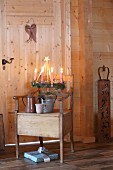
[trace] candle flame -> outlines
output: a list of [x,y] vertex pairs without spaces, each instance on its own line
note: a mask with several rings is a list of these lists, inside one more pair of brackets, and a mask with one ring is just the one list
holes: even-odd
[[61,68],[60,71],[60,73],[63,73],[63,68]]
[[35,68],[34,73],[37,73],[37,68]]
[[51,67],[51,71],[53,74],[53,67]]
[[41,72],[41,73],[44,72],[44,67],[42,67]]

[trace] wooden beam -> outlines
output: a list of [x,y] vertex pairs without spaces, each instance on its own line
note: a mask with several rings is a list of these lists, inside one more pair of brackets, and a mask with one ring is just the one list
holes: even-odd
[[93,59],[92,40],[92,0],[88,0],[84,1],[85,0],[80,0],[78,1],[79,5],[79,19],[80,37],[80,106],[81,126],[80,124],[81,130],[81,136],[83,141],[85,140],[86,142],[86,138],[93,137],[94,135],[94,122],[93,103]]

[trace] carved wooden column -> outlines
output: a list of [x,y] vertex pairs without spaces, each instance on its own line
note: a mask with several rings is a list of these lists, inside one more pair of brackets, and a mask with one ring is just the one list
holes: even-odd
[[109,68],[104,66],[103,67],[99,67],[99,72],[101,68],[102,69],[104,69],[101,71],[105,71],[106,67],[108,70],[108,74],[107,79],[101,79],[100,72],[99,73],[100,80],[98,80],[98,142],[109,142],[111,137],[111,131],[110,114],[110,81],[108,80],[109,72]]

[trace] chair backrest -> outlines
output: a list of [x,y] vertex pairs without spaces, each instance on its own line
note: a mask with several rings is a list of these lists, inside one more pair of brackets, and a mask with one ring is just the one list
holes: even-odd
[[[69,91],[69,94],[71,91],[71,94],[68,98],[63,101],[64,110],[65,109],[72,109],[73,103],[73,90],[74,86],[73,83],[74,85],[73,79],[73,75],[68,75],[70,76],[66,75],[67,76],[63,76],[63,78],[65,85],[65,89],[63,90],[61,90],[61,94],[63,95],[67,95]],[[58,103],[56,99],[55,108],[58,108]]]
[[68,76],[64,76],[64,80],[66,87],[65,89],[67,93],[68,92],[72,91],[72,95],[69,97],[67,99],[64,104],[64,108],[71,109],[72,109],[73,101],[73,93],[74,83],[73,78],[74,80],[73,75],[68,75],[70,76],[66,75]]

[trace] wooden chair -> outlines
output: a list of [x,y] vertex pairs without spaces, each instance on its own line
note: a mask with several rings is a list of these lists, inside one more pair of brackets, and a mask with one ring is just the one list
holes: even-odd
[[[41,114],[31,113],[19,112],[19,98],[22,98],[22,96],[16,96],[12,97],[15,99],[15,133],[16,151],[16,158],[19,158],[19,135],[38,136],[44,137],[48,137],[59,138],[60,140],[60,162],[63,163],[64,159],[64,136],[69,133],[70,133],[71,151],[72,152],[74,152],[73,133],[73,87],[69,88],[69,83],[67,83],[67,87],[70,89],[66,92],[63,92],[57,93],[57,98],[59,105],[59,110],[54,110],[54,112],[52,113]],[[68,99],[68,107],[65,111],[64,107],[64,104],[66,99]]]

